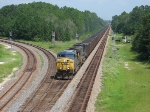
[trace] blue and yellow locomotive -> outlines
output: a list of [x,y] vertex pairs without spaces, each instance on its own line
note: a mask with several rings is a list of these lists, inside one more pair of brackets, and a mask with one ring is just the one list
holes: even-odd
[[77,71],[82,64],[85,58],[85,48],[84,50],[85,46],[84,48],[85,45],[80,43],[81,44],[75,44],[73,47],[58,53],[57,55],[56,68],[57,72],[56,74],[56,78],[60,77],[63,78],[67,76],[72,78],[73,74]]

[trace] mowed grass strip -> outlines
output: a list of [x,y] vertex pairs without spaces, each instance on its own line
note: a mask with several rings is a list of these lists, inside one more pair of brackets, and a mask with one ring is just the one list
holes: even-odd
[[0,44],[0,63],[1,61],[0,68],[0,83],[2,82],[4,78],[5,78],[10,74],[11,74],[14,68],[18,68],[19,69],[22,64],[22,58],[21,54],[17,52],[13,52],[10,50],[5,48],[5,46]]
[[76,41],[74,40],[66,42],[59,41],[55,41],[55,43],[41,41],[41,42],[30,41],[20,40],[19,41],[32,44],[35,45],[40,46],[46,49],[51,51],[52,52],[57,53],[66,49],[67,49],[72,46],[72,45],[76,43]]
[[[55,43],[53,43],[49,41],[42,41],[38,42],[32,41],[18,40],[21,42],[29,43],[35,45],[40,46],[48,50],[57,54],[58,53],[61,51],[65,50],[71,47],[76,43],[76,39],[72,39],[71,41],[64,41],[66,42],[60,41],[55,41]],[[79,36],[79,38],[77,42],[78,43],[82,42],[84,40],[92,35],[94,33],[89,33]]]
[[122,43],[118,43],[114,46],[118,49],[116,57],[112,51],[112,46],[113,48],[112,42],[110,37],[109,39],[109,44],[107,47],[107,53],[106,53],[103,65],[103,71],[102,82],[103,86],[101,91],[99,95],[98,96],[95,106],[96,106],[96,112],[150,112],[149,103],[150,105],[150,64],[149,64],[145,62],[141,62],[137,60],[137,54],[131,51],[131,43],[124,44]]

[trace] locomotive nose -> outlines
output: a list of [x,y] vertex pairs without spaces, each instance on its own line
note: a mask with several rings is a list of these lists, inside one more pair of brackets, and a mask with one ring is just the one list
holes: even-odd
[[57,62],[57,71],[60,72],[66,72],[70,73],[71,72],[72,74],[74,66],[74,61],[70,59],[64,58],[63,58],[58,61]]

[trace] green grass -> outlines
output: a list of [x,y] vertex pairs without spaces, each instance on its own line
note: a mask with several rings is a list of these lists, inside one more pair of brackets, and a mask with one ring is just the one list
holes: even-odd
[[19,41],[24,42],[39,46],[40,46],[55,53],[57,53],[72,46],[72,45],[76,43],[75,40],[74,40],[67,42],[55,41],[55,44],[53,44],[50,42],[37,42],[29,41],[21,40]]
[[20,67],[22,63],[22,56],[17,52],[12,52],[9,50],[3,47],[5,46],[1,45],[0,46],[0,62],[4,62],[4,64],[0,64],[0,82],[2,82],[4,77],[5,79],[7,76],[8,75],[12,72],[13,68],[20,68]]
[[[117,56],[114,56],[111,49],[112,49],[111,38],[109,40],[109,44],[107,47],[107,53],[104,60],[103,69],[103,73],[102,82],[103,86],[102,90],[98,96],[95,106],[96,106],[96,112],[149,112],[150,110],[149,106],[150,102],[150,87],[150,80],[149,76],[150,72],[150,66],[148,63],[144,62],[139,62],[136,57],[137,57],[137,54],[133,53],[130,49],[131,48],[131,44],[130,43],[126,44],[119,43],[114,46],[119,49],[117,53]],[[125,64],[128,64],[127,68],[125,68]]]
[[[59,52],[69,48],[73,46],[71,45],[73,45],[77,42],[76,41],[74,38],[73,40],[64,42],[60,41],[55,41],[55,43],[47,42],[42,41],[42,42],[28,41],[23,40],[19,40],[19,41],[29,43],[35,45],[40,46],[44,48],[57,54]],[[85,34],[81,36],[80,37],[78,41],[79,42],[80,42],[85,39],[91,36],[93,34],[87,33],[89,34]]]

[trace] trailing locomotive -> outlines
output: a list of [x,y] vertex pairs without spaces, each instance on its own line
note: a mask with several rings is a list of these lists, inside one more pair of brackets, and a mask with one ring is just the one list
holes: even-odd
[[58,77],[63,79],[63,78],[67,76],[71,78],[72,78],[73,74],[77,71],[84,62],[86,58],[87,58],[98,43],[103,35],[105,34],[103,33],[107,30],[108,26],[106,27],[102,30],[101,30],[95,34],[80,43],[76,44],[72,47],[68,49],[58,53],[57,55],[56,68],[57,72],[55,76],[57,79]]

